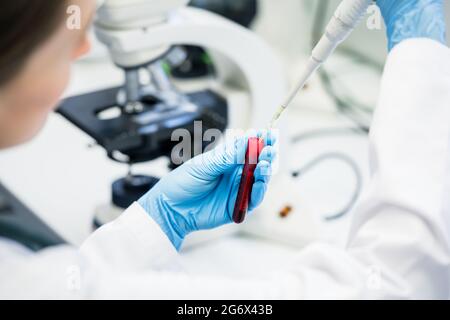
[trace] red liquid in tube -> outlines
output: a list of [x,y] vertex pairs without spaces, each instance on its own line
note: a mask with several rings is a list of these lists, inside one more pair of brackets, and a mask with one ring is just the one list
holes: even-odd
[[233,221],[238,224],[242,223],[245,219],[248,209],[249,204],[251,199],[252,188],[254,183],[254,172],[256,168],[258,163],[258,159],[264,147],[264,140],[261,138],[249,138],[248,145],[245,158],[245,162],[241,179],[233,214]]

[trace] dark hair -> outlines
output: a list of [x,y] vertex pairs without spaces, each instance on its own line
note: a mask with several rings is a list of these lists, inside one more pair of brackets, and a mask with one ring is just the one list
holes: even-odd
[[0,5],[0,87],[12,79],[21,69],[32,52],[50,36],[56,29],[58,25],[64,18],[64,11],[68,0],[10,0],[2,1]]

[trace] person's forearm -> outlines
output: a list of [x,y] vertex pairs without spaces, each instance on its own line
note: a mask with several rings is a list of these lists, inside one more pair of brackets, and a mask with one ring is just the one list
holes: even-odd
[[[183,217],[169,206],[167,206],[163,198],[163,194],[156,194],[154,197],[154,201],[150,202],[147,200],[148,196],[141,198],[138,203],[160,227],[161,229],[172,243],[174,247],[178,250],[180,249],[185,237],[184,232],[182,232],[178,226],[180,224],[185,225]],[[155,190],[150,191],[150,193],[157,192],[156,188]],[[188,229],[185,226],[183,230]]]
[[134,203],[131,207],[126,210],[119,218],[99,229],[86,239],[80,249],[81,253],[92,261],[96,261],[99,264],[103,264],[114,270],[115,269],[134,271],[166,268],[169,269],[176,268],[177,252],[170,241],[158,225],[138,203]]
[[450,50],[439,43],[424,38],[402,42],[391,52],[384,73],[379,101],[371,130],[371,140],[372,179],[368,196],[363,206],[357,209],[355,213],[349,246],[349,251],[359,262],[369,266],[380,290],[384,289],[389,295],[383,297],[424,298],[448,298],[450,253],[448,224],[450,220],[448,196],[450,192],[450,162],[450,59]]

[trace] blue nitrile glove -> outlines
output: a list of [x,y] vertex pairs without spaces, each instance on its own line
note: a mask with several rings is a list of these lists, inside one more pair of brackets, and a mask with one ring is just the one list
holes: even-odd
[[446,24],[444,14],[444,7],[443,0],[377,0],[377,4],[380,8],[386,24],[389,43],[389,50],[402,41],[411,38],[428,38],[436,40],[446,45]]
[[[138,202],[160,226],[177,249],[179,249],[185,236],[195,231],[215,228],[232,222],[232,216],[239,186],[249,137],[242,137],[220,146],[209,152],[194,158],[172,172],[164,178],[142,198]],[[267,132],[264,136],[266,145],[261,153],[255,173],[255,182],[253,187],[249,212],[260,205],[264,197],[271,174],[271,165],[276,155],[274,146],[275,140],[274,135]]]

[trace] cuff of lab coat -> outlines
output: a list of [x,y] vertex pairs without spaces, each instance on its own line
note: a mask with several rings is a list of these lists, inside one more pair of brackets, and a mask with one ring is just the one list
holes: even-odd
[[161,228],[139,204],[135,202],[123,213],[118,222],[123,224],[125,228],[129,229],[132,233],[139,241],[144,248],[153,253],[154,256],[159,257],[165,257],[165,258],[178,256],[178,252]]
[[[438,41],[427,38],[411,38],[403,41],[394,47],[389,54],[388,57],[387,65],[395,63],[396,64],[404,64],[412,62],[415,62],[414,68],[424,69],[428,71],[428,67],[437,65],[446,73],[450,72],[450,64],[446,63],[442,64],[441,61],[446,61],[449,55],[449,47]],[[403,62],[396,62],[400,59]]]

